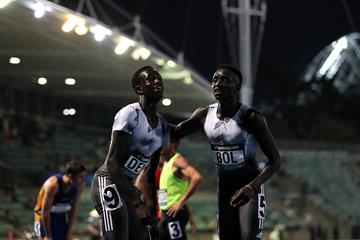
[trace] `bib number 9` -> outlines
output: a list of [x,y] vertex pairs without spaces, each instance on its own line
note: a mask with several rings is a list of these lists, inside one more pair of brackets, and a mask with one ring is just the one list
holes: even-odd
[[113,184],[106,186],[103,191],[103,194],[104,206],[107,211],[112,211],[117,209],[121,207],[123,203],[122,202],[119,194],[115,185],[116,184]]

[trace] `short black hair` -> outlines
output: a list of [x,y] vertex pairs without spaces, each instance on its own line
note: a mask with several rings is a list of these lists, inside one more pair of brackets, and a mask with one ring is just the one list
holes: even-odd
[[232,71],[237,76],[239,80],[240,86],[242,85],[242,79],[243,81],[242,73],[237,68],[232,65],[228,64],[221,64],[223,65],[219,65],[217,68],[217,70],[222,69],[228,69]]
[[151,66],[147,65],[148,66],[144,66],[139,69],[133,74],[132,81],[132,87],[135,91],[135,88],[138,84],[139,86],[139,77],[140,73],[144,71],[145,70],[150,69],[148,70],[153,70],[155,69]]
[[73,174],[75,176],[86,170],[86,167],[81,163],[78,161],[74,160],[69,162],[66,164],[65,174]]

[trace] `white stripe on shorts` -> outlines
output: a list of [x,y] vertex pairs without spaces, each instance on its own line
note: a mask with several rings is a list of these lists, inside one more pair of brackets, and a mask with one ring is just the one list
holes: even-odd
[[103,194],[103,192],[106,186],[106,177],[100,177],[98,178],[99,190],[100,198],[103,210],[104,225],[105,231],[113,231],[113,224],[112,219],[111,212],[107,210],[107,209],[105,206],[105,202]]

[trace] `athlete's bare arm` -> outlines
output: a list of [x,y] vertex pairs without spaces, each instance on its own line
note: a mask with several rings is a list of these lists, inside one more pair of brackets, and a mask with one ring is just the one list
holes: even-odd
[[180,156],[178,156],[175,160],[172,167],[176,168],[176,171],[179,171],[181,175],[181,178],[186,179],[189,181],[188,187],[187,190],[179,201],[174,205],[169,208],[167,212],[168,215],[171,216],[175,217],[180,209],[182,208],[185,203],[192,195],[195,191],[197,187],[201,182],[203,178],[199,172],[191,165],[189,163],[184,157]]
[[241,204],[242,205],[246,203],[253,194],[255,194],[254,190],[259,188],[264,182],[272,176],[274,172],[280,168],[281,163],[280,156],[273,137],[268,127],[265,119],[260,112],[254,111],[249,117],[250,119],[245,122],[245,127],[248,132],[252,133],[255,137],[259,145],[263,152],[268,158],[268,162],[266,166],[259,174],[255,179],[246,186],[237,191],[231,200],[230,204],[233,205]]
[[146,202],[148,206],[150,206],[153,211],[154,215],[155,215],[156,211],[156,191],[155,174],[158,164],[160,156],[161,151],[160,147],[154,154],[150,161],[148,165],[141,174],[141,186],[144,196]]
[[49,178],[44,184],[44,196],[42,205],[41,220],[44,227],[45,235],[45,240],[48,239],[52,239],[51,224],[51,211],[53,204],[54,198],[57,193],[59,189],[59,186],[57,182],[57,178],[53,176],[53,177]]
[[121,131],[112,131],[112,138],[108,154],[106,160],[107,168],[112,180],[125,195],[127,200],[132,203],[136,206],[136,211],[139,218],[146,218],[150,216],[150,212],[148,208],[143,204],[139,194],[137,193],[132,185],[122,171],[121,166],[128,156],[129,149],[130,143],[130,136],[128,133]]
[[82,191],[83,191],[85,185],[83,181],[82,183],[77,185],[77,193],[73,202],[71,209],[70,216],[69,215],[68,231],[66,235],[66,240],[72,240],[72,227],[74,226],[76,219],[78,211],[78,208]]
[[173,138],[178,139],[179,139],[191,133],[193,133],[200,129],[203,125],[204,124],[208,108],[208,106],[204,106],[199,108],[194,111],[190,118],[178,124],[175,128],[173,132]]

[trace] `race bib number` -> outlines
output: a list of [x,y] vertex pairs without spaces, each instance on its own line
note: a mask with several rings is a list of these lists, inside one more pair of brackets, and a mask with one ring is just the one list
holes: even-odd
[[171,240],[172,239],[177,239],[182,237],[182,232],[179,221],[176,221],[168,223],[169,232]]
[[216,165],[236,165],[244,162],[244,153],[242,148],[238,145],[211,145],[211,146],[213,153],[213,159]]
[[121,207],[123,204],[115,184],[111,184],[111,185],[106,186],[103,190],[102,196],[103,202],[104,207],[106,211],[113,211]]
[[125,161],[124,167],[126,174],[130,177],[134,177],[138,175],[145,166],[149,163],[150,159],[143,156],[138,156],[130,155],[130,156],[126,162]]
[[[262,189],[261,193],[258,194],[258,213],[259,225],[259,229],[263,229],[264,225],[265,215],[265,209],[266,205],[265,196],[263,189]],[[263,186],[260,187],[263,188]]]
[[167,190],[165,189],[161,189],[159,190],[158,191],[158,203],[160,207],[162,206],[166,206],[167,204]]

